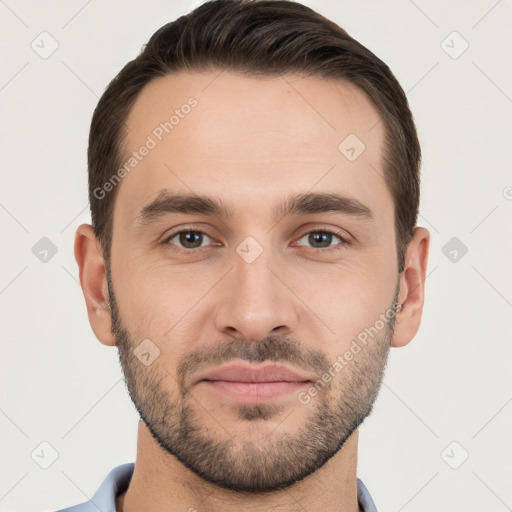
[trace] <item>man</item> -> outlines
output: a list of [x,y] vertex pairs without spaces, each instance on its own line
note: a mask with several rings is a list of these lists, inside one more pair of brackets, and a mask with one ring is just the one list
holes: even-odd
[[129,393],[140,415],[136,462],[113,469],[90,502],[66,509],[72,511],[107,510],[128,512],[268,510],[342,512],[377,510],[357,471],[358,427],[371,412],[382,380],[390,346],[399,347],[411,341],[420,327],[429,244],[429,231],[418,226],[420,146],[405,94],[387,66],[335,24],[301,4],[284,1],[217,1],[209,2],[158,30],[135,60],[128,63],[108,87],[94,112],[89,141],[89,192],[93,226],[81,225],[76,232],[75,251],[92,331],[104,345],[116,345]]

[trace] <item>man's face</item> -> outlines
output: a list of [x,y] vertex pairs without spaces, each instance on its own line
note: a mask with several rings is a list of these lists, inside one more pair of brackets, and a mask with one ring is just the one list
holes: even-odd
[[[143,145],[152,146],[121,182],[115,203],[109,284],[113,330],[128,388],[139,413],[159,445],[204,479],[226,488],[256,492],[276,489],[304,478],[325,464],[371,411],[387,359],[394,317],[389,314],[397,297],[398,278],[392,198],[383,179],[382,159],[383,123],[369,101],[357,88],[341,82],[287,75],[274,78],[248,78],[227,72],[181,73],[152,81],[140,94],[127,120],[126,159]],[[213,215],[199,209],[185,213],[171,210],[164,194],[205,196],[227,208],[229,215]],[[288,213],[285,208],[295,196],[330,193],[350,200],[341,211],[330,209],[317,197]],[[167,121],[178,110],[168,134],[159,124]],[[260,383],[251,369],[270,369],[270,373],[259,375]],[[283,367],[294,371],[298,377],[278,373]],[[192,96],[197,103],[191,108],[181,108]],[[235,367],[221,375],[211,372]]]

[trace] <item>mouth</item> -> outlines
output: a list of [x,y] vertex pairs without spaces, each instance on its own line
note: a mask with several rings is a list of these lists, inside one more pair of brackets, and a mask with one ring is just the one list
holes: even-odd
[[306,386],[310,385],[316,379],[314,375],[297,371],[282,365],[270,364],[258,365],[237,363],[220,367],[203,373],[196,380],[196,384],[213,392],[235,400],[247,403],[254,403],[278,398],[295,392]]

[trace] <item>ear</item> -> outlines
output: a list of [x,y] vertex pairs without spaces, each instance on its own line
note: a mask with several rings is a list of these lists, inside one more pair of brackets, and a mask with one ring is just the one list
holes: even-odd
[[426,272],[427,268],[430,239],[430,233],[424,228],[420,227],[416,227],[411,242],[409,243],[405,260],[405,267],[400,277],[399,304],[403,304],[402,309],[397,313],[394,333],[391,342],[391,346],[398,347],[404,346],[410,342],[414,337],[419,329],[424,302]]
[[115,342],[113,334],[109,306],[109,296],[106,277],[106,268],[100,244],[95,235],[92,226],[88,224],[83,224],[78,227],[75,235],[74,254],[79,267],[79,274],[80,282],[85,299],[90,324],[95,335],[102,344],[115,346]]

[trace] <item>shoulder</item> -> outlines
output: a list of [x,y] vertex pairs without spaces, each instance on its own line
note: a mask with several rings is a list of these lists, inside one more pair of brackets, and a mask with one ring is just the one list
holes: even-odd
[[362,481],[357,477],[357,488],[358,500],[360,508],[365,512],[377,512],[377,509],[373,500],[368,490]]
[[134,467],[134,462],[120,465],[111,470],[105,478],[98,489],[90,500],[67,508],[59,510],[55,512],[98,512],[99,509],[103,512],[115,512],[115,499],[117,495],[123,492],[127,489],[133,473]]

